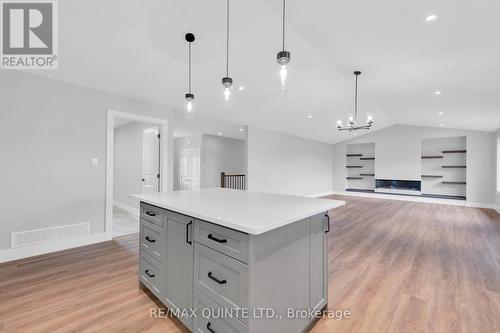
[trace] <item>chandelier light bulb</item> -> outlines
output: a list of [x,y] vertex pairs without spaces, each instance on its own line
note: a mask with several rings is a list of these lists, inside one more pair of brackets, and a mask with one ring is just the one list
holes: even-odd
[[192,112],[192,109],[193,105],[191,101],[187,101],[186,106],[187,112],[190,113]]

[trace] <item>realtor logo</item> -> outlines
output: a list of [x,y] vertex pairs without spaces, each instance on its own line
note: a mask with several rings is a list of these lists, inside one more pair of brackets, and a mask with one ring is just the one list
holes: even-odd
[[2,28],[1,36],[2,38],[1,68],[6,69],[57,69],[58,65],[57,46],[57,17],[56,4],[55,0],[32,0],[28,2],[16,0],[2,0],[0,3],[1,8]]

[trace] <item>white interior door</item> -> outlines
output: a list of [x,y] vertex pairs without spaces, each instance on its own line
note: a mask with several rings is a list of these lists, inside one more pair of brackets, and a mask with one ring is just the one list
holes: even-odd
[[159,183],[160,179],[160,135],[158,127],[143,129],[143,176],[142,180],[143,184],[143,193],[154,192],[158,192],[160,189]]
[[184,149],[180,150],[180,190],[200,190],[200,150],[197,148],[192,148],[190,149]]

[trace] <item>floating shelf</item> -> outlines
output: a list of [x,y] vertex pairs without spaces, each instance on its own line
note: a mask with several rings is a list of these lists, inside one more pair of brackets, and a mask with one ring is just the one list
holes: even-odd
[[422,159],[438,159],[443,158],[443,156],[421,156]]
[[364,166],[346,166],[346,168],[361,168]]
[[361,157],[360,160],[375,160],[375,157]]
[[442,166],[442,168],[466,168],[466,166],[464,165],[458,165],[454,166]]
[[360,157],[364,155],[361,154],[346,154],[346,157]]
[[346,179],[351,180],[360,180],[364,178],[360,177],[346,177]]
[[462,185],[466,185],[466,182],[460,181],[444,181],[441,183],[446,184],[453,184]]
[[466,150],[446,150],[441,152],[444,154],[453,153],[466,153]]
[[422,178],[443,178],[443,176],[441,175],[421,175]]
[[360,176],[375,176],[375,174],[371,174],[368,173],[364,174],[360,174]]

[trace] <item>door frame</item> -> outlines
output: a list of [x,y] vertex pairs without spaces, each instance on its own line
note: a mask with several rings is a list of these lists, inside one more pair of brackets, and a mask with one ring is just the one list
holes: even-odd
[[178,174],[179,180],[179,191],[181,188],[181,178],[180,167],[181,167],[180,163],[181,153],[185,151],[197,151],[200,158],[199,175],[198,173],[199,183],[199,190],[201,190],[202,186],[202,160],[201,151],[200,147],[195,147],[191,148],[185,148],[179,149],[179,157],[178,155],[179,161],[179,176]]
[[110,240],[112,237],[113,203],[114,161],[114,126],[115,118],[123,118],[134,121],[145,123],[151,123],[159,126],[160,130],[160,157],[161,161],[160,180],[160,191],[167,191],[170,184],[169,179],[168,142],[169,132],[167,119],[158,118],[123,112],[107,109],[106,147],[106,174],[105,207],[105,232]]

